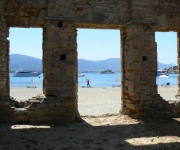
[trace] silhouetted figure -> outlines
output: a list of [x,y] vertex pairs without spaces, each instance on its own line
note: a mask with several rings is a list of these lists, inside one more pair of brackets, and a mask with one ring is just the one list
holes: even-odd
[[87,79],[87,87],[90,86],[89,81],[89,79]]

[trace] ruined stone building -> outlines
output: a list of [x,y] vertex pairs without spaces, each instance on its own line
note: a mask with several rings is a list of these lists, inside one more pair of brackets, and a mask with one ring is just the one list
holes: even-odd
[[[59,122],[63,120],[68,121],[73,121],[78,116],[77,85],[77,35],[76,28],[83,28],[116,29],[120,30],[121,44],[121,61],[122,87],[121,108],[120,112],[124,114],[135,115],[141,115],[148,114],[154,111],[163,111],[170,115],[180,114],[179,94],[180,90],[176,93],[177,100],[170,102],[162,100],[162,98],[157,92],[156,78],[157,68],[157,46],[155,40],[155,31],[172,31],[177,32],[177,50],[178,64],[180,64],[180,1],[178,0],[0,0],[0,118],[1,122],[19,122],[23,121],[36,122]],[[10,27],[29,28],[43,28],[43,74],[44,72],[43,88],[44,98],[39,97],[24,104],[20,104],[16,102],[10,97],[9,78],[9,45],[10,41],[8,39]]]

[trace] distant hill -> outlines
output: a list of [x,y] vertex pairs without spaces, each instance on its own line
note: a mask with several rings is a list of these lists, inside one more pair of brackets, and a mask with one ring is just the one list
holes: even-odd
[[110,59],[96,61],[92,61],[83,59],[78,59],[78,71],[82,72],[83,71],[100,71],[109,69],[113,71],[120,71],[120,58],[108,58]]
[[[94,61],[82,59],[78,59],[78,70],[79,72],[88,71],[100,71],[109,69],[113,71],[120,71],[120,58],[111,58],[104,60]],[[11,54],[10,57],[10,71],[14,71],[20,69],[20,68],[23,69],[31,70],[42,71],[42,59],[40,59],[29,56],[18,54]],[[158,62],[158,69],[169,68],[173,66],[177,66],[174,64],[165,64]]]
[[[82,72],[83,71],[100,71],[109,69],[113,71],[120,71],[120,60],[121,62],[120,58],[109,58],[109,59],[97,61],[93,61],[82,59],[78,59],[78,71]],[[157,67],[158,65],[158,69],[171,68],[169,67],[176,66],[175,64],[166,64],[158,62]]]
[[21,68],[21,69],[34,70],[38,71],[42,71],[42,60],[40,59],[29,56],[18,54],[11,54],[10,57],[10,67],[9,65],[10,71],[15,71]]

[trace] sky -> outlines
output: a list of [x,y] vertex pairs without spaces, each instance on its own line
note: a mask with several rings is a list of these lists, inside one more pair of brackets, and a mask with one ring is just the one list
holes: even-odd
[[[88,60],[101,60],[111,58],[120,58],[120,30],[115,30],[93,29],[78,29],[77,44],[78,42],[78,58],[80,58]],[[10,34],[8,39],[10,40],[10,54],[21,54],[31,56],[33,57],[42,59],[42,29],[36,28],[10,28]],[[156,32],[155,37],[157,44],[158,58],[158,62],[159,62],[167,64],[173,63],[171,64],[177,64],[177,36],[176,32]]]

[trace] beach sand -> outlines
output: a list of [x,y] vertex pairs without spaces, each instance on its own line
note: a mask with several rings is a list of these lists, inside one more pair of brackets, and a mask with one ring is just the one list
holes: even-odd
[[[114,88],[110,87],[90,88],[83,88],[79,87],[78,90],[78,108],[80,115],[92,115],[96,116],[104,114],[110,114],[119,113],[121,102],[121,87],[116,87]],[[10,93],[11,97],[16,97],[18,101],[23,101],[34,96],[36,96],[40,94],[43,94],[42,89],[42,88],[16,88],[11,88]],[[171,100],[175,99],[175,95],[177,94],[178,88],[177,86],[171,86],[167,87],[159,86],[158,89],[158,93],[166,100]]]
[[[118,113],[120,109],[120,99],[121,93],[120,95],[121,88],[119,87],[117,88],[78,88],[78,109],[80,114],[83,115],[100,115],[110,113],[110,114],[114,113]],[[24,101],[34,96],[41,94],[43,94],[42,89],[43,88],[17,88],[13,87],[15,88],[11,88],[10,93],[11,96],[16,98],[18,102],[19,101]]]
[[[95,115],[107,113],[118,113],[120,106],[120,92],[121,88],[78,88],[78,105],[81,115],[88,115],[82,117],[83,121],[81,122],[75,122],[70,124],[54,125],[46,124],[48,125],[10,124],[6,124],[0,123],[0,150],[8,149],[9,150],[87,150],[135,150],[139,149],[141,150],[154,149],[152,150],[158,149],[169,150],[171,149],[176,150],[180,149],[180,118],[171,118],[167,117],[159,118],[154,117],[143,120],[134,119],[126,115],[117,114],[98,116],[94,117],[89,115]],[[38,94],[42,94],[42,88],[30,89],[11,88],[11,95],[20,99],[24,99],[29,98]],[[177,93],[178,87],[159,87],[158,89],[159,93],[163,95],[169,99],[173,99],[175,94]]]

